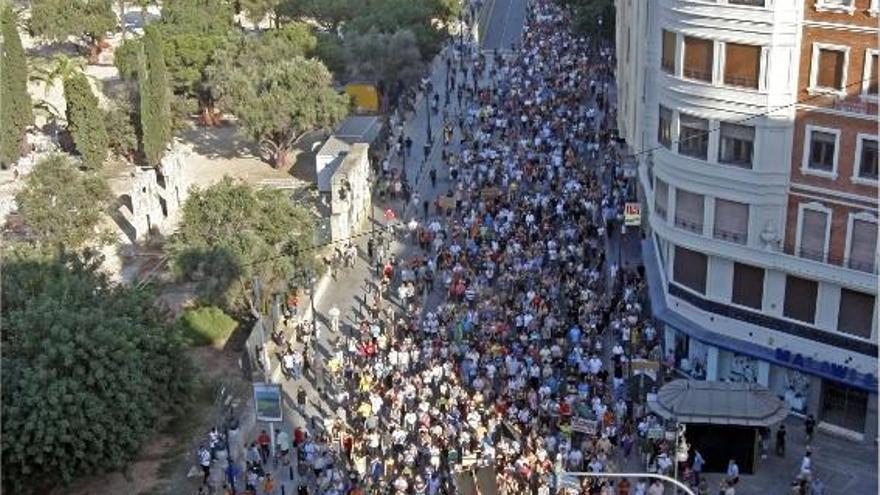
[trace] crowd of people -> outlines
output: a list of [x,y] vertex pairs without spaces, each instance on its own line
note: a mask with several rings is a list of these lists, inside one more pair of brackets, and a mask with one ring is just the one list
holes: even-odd
[[[419,198],[405,172],[382,160],[378,170],[387,200],[402,199],[404,221],[396,233],[410,245],[398,259],[382,242],[368,246],[374,283],[365,298],[360,320],[328,365],[339,386],[328,392],[335,407],[328,427],[294,432],[292,443],[302,482],[299,493],[428,495],[461,493],[469,483],[495,486],[501,494],[583,493],[588,494],[663,494],[663,484],[634,479],[560,478],[556,471],[614,472],[636,455],[656,471],[668,470],[674,447],[666,439],[648,440],[647,431],[656,421],[630,400],[625,385],[627,363],[633,359],[661,360],[658,335],[644,315],[645,285],[638,270],[606,265],[605,242],[612,229],[619,229],[627,193],[614,132],[615,111],[609,99],[614,61],[611,42],[573,34],[568,13],[550,0],[538,0],[531,2],[520,47],[508,54],[483,54],[473,45],[456,43],[446,50],[446,84],[424,86],[425,96],[435,103],[442,167],[425,170],[436,198]],[[388,155],[416,161],[402,126],[392,126]],[[302,376],[307,358],[292,350],[283,358],[286,371],[294,378]],[[247,466],[250,474],[268,460],[256,446]],[[427,165],[433,149],[427,145],[422,159]]]

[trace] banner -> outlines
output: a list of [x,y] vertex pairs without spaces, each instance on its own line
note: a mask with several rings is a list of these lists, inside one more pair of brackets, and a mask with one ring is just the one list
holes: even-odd
[[626,226],[639,226],[641,223],[640,207],[640,203],[636,202],[626,202],[625,205],[625,222],[624,222]]
[[596,421],[578,417],[571,417],[571,430],[591,435],[597,434],[598,430],[598,422]]
[[281,388],[280,384],[272,384],[254,383],[253,385],[256,416],[256,421],[273,422],[282,422],[281,392]]

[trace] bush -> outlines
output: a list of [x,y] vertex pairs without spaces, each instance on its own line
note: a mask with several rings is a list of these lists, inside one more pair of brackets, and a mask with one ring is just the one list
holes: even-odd
[[211,345],[218,346],[223,345],[239,324],[221,309],[214,306],[206,306],[198,308],[187,310],[181,318],[179,322],[182,328],[185,340],[192,346],[202,346]]

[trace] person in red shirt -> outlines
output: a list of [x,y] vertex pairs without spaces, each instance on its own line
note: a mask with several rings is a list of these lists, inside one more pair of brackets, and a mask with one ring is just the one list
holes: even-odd
[[622,478],[618,484],[618,492],[617,490],[618,495],[629,495],[630,491],[630,483],[628,479]]
[[271,441],[270,437],[266,430],[262,430],[260,434],[257,439],[257,442],[260,448],[261,457],[264,464],[268,461],[270,451],[269,449]]

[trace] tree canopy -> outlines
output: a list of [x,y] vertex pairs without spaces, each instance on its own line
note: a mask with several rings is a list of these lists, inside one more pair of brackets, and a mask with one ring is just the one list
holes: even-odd
[[90,60],[95,61],[100,51],[99,42],[105,37],[106,33],[115,30],[117,23],[117,18],[112,9],[112,0],[33,0],[30,23],[30,27],[34,34],[55,42],[63,42],[72,37],[77,38],[86,43],[90,50]]
[[109,145],[108,134],[104,119],[104,114],[98,105],[98,101],[85,75],[80,72],[64,80],[64,91],[67,107],[67,126],[75,144],[77,150],[81,155],[83,164],[86,168],[93,169],[101,168],[107,156]]
[[139,66],[138,80],[139,86],[142,147],[147,164],[151,166],[158,166],[168,144],[172,137],[172,126],[171,95],[162,47],[161,35],[158,30],[148,27],[144,36],[142,62]]
[[27,62],[18,31],[18,16],[9,3],[0,9],[0,34],[3,40],[0,56],[0,113],[0,165],[4,168],[17,162],[23,151],[26,130],[33,122],[33,113],[31,100],[27,90],[28,69]]
[[579,31],[591,35],[600,36],[613,41],[615,26],[615,17],[614,0],[562,0],[561,3],[571,8],[574,14],[574,26]]
[[385,82],[388,88],[399,80],[407,85],[419,79],[424,71],[421,55],[416,44],[416,37],[411,31],[401,30],[391,34],[378,32],[374,30],[364,34],[352,33],[344,38],[342,54],[345,59],[346,70],[350,78],[368,80],[378,83]]
[[75,249],[99,237],[97,227],[110,201],[110,191],[105,181],[99,176],[77,170],[69,158],[61,154],[55,154],[42,159],[35,166],[31,173],[26,176],[24,188],[15,196],[19,214],[28,239],[36,246],[54,249],[60,248]]
[[280,168],[287,166],[287,155],[294,142],[305,132],[318,128],[332,127],[348,113],[351,99],[346,95],[337,93],[332,86],[332,76],[320,61],[303,57],[296,52],[314,48],[314,36],[306,47],[300,47],[285,41],[291,38],[305,40],[297,28],[269,32],[258,38],[246,38],[243,43],[231,47],[236,53],[218,58],[218,63],[209,69],[209,81],[224,107],[237,117],[243,131],[263,146],[271,163]]
[[99,269],[99,259],[67,256],[49,260],[5,258],[2,282],[2,410],[3,490],[12,493],[27,493],[68,482],[74,477],[116,470],[125,466],[139,451],[161,417],[178,407],[191,389],[192,373],[177,333],[165,324],[149,291],[112,285]]
[[174,257],[176,270],[185,280],[196,281],[200,296],[207,302],[235,310],[246,308],[250,293],[248,287],[254,277],[260,278],[265,295],[283,288],[291,274],[300,268],[314,268],[311,248],[314,237],[314,213],[296,204],[281,190],[269,189],[256,190],[246,184],[239,184],[228,178],[206,189],[195,189],[185,203],[179,230],[171,239],[170,248]]

